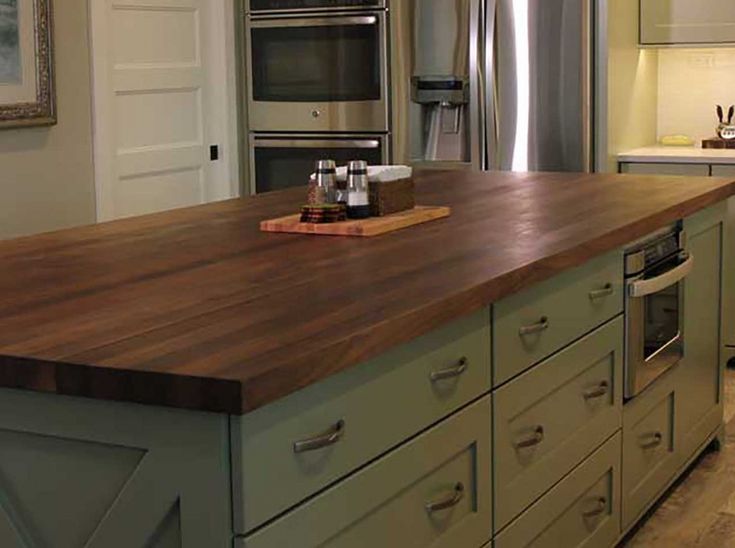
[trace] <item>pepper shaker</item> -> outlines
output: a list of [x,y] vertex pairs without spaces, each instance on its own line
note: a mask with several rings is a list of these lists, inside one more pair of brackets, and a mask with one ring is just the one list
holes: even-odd
[[368,187],[368,175],[367,162],[361,161],[351,161],[348,166],[347,187],[347,217],[353,219],[361,219],[368,218],[370,214]]
[[335,203],[336,177],[336,166],[334,160],[318,160],[316,167],[315,179],[310,182],[308,201],[310,205],[319,205]]

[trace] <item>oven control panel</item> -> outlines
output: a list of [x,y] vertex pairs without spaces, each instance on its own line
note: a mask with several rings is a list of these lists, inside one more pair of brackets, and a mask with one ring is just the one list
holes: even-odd
[[657,263],[662,260],[680,251],[679,238],[679,234],[676,233],[659,240],[645,248],[645,266],[646,268]]

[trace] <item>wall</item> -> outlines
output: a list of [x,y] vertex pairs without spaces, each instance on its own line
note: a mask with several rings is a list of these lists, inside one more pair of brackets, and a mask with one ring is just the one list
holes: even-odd
[[725,48],[721,49],[668,49],[659,51],[659,67],[658,136],[673,134],[686,134],[698,141],[715,135],[715,128],[718,122],[715,110],[717,104],[723,105],[727,114],[727,107],[735,102],[735,49]]
[[58,125],[48,128],[35,128],[0,131],[0,239],[64,227],[94,222],[95,212],[91,132],[90,64],[87,17],[87,0],[65,0],[56,3],[54,12]]
[[607,117],[607,169],[615,172],[617,168],[616,156],[619,152],[655,143],[657,135],[657,104],[659,51],[638,48],[638,16],[639,0],[608,0],[607,21],[608,62],[607,73]]

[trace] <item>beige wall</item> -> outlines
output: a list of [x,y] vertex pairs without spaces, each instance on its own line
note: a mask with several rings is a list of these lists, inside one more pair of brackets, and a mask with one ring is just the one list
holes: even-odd
[[658,128],[659,137],[672,134],[683,134],[688,135],[698,141],[715,136],[715,128],[718,122],[715,110],[717,104],[722,105],[727,113],[727,107],[735,102],[735,48],[723,48],[721,49],[664,49],[659,52],[660,59],[659,74]]
[[87,0],[63,0],[55,2],[55,41],[58,112],[58,125],[48,128],[36,128],[12,130],[0,130],[0,239],[64,227],[94,222],[95,210],[92,153],[89,44],[87,22]]
[[616,171],[616,154],[628,149],[655,144],[657,139],[658,51],[638,48],[638,18],[639,0],[609,0],[608,25],[608,143],[608,170]]

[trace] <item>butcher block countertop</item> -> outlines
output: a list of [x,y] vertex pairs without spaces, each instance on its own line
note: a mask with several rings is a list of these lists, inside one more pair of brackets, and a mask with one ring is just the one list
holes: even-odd
[[452,206],[452,217],[375,238],[353,238],[260,233],[259,221],[297,211],[305,196],[302,188],[13,240],[0,243],[0,386],[71,395],[239,414],[256,409],[520,290],[576,266],[735,194],[734,181],[714,178],[677,178],[629,175],[515,174],[433,171],[416,175],[418,204]]

